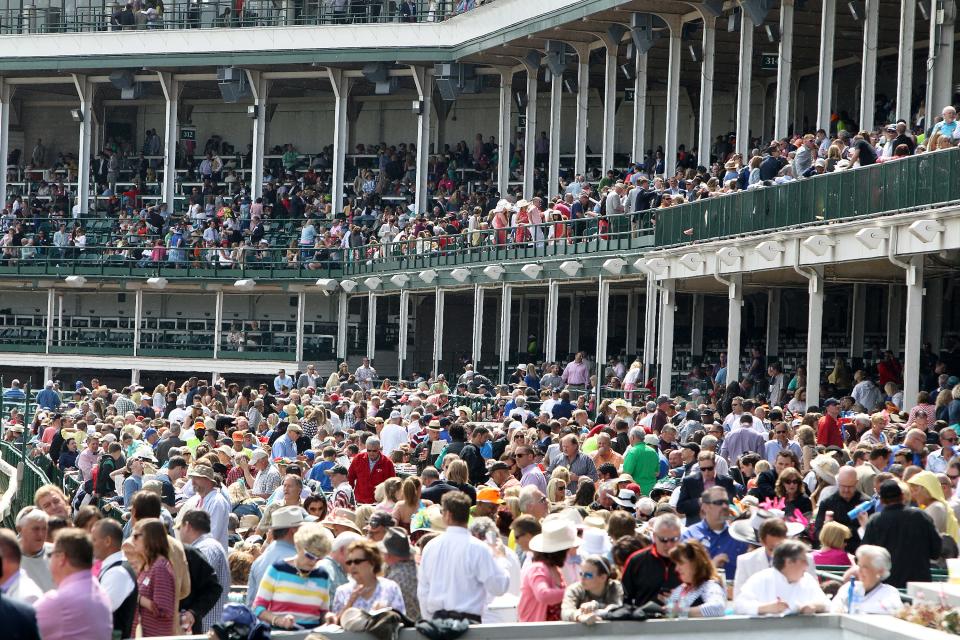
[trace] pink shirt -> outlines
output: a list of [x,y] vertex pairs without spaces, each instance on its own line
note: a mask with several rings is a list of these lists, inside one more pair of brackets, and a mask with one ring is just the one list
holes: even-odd
[[573,385],[587,385],[589,382],[590,369],[586,362],[577,363],[575,360],[568,363],[564,369],[561,377],[566,384]]
[[109,597],[89,570],[75,572],[62,580],[57,589],[47,592],[35,604],[36,614],[40,635],[45,640],[112,640],[112,613]]
[[850,566],[851,562],[848,553],[843,549],[824,549],[813,553],[814,562],[818,565],[841,566]]
[[518,606],[518,622],[542,622],[547,620],[547,611],[549,606],[553,605],[558,606],[562,601],[565,590],[565,586],[561,577],[559,584],[554,581],[554,576],[549,566],[541,562],[528,562],[521,571],[521,591]]

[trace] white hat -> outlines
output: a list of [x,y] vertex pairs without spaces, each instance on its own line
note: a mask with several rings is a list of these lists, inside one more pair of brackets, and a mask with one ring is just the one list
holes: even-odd
[[258,449],[253,452],[251,459],[251,463],[255,463],[262,459],[266,459],[269,458],[269,453],[262,449]]
[[659,437],[655,434],[646,434],[644,438],[644,442],[647,446],[651,446],[655,447],[659,446]]
[[308,515],[300,506],[288,506],[277,509],[272,513],[270,529],[285,529],[299,526],[306,522],[312,522],[316,520],[316,517]]
[[542,553],[551,553],[577,547],[581,544],[575,527],[562,519],[544,520],[541,533],[533,537],[529,543],[529,548],[534,551]]
[[591,555],[596,555],[607,556],[612,548],[612,544],[608,535],[603,529],[593,528],[586,528],[583,533],[582,542],[579,549],[580,556],[583,557]]
[[[783,519],[784,513],[779,510],[769,510],[757,508],[752,510],[751,518],[747,519],[740,519],[733,522],[729,528],[730,535],[736,540],[757,546],[761,544],[759,537],[759,530],[764,521],[773,518]],[[787,528],[787,537],[794,537],[802,533],[805,529],[804,525],[798,522],[790,521],[785,523]]]

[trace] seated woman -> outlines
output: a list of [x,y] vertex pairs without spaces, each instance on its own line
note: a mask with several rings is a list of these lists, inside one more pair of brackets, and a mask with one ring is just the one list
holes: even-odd
[[400,587],[396,582],[379,576],[382,572],[384,561],[379,546],[372,540],[362,539],[351,543],[347,549],[346,569],[349,576],[349,582],[337,588],[333,601],[332,612],[327,618],[330,623],[338,623],[343,611],[350,608],[356,608],[367,611],[384,608],[392,608],[401,613],[406,613],[405,605]]
[[598,555],[592,555],[585,558],[580,569],[580,581],[566,587],[561,605],[561,620],[566,621],[574,621],[590,625],[600,620],[596,611],[610,605],[619,606],[623,600],[623,590],[620,582],[616,578],[616,571],[605,557]]
[[[327,528],[317,522],[301,525],[294,535],[296,555],[278,561],[266,570],[253,603],[254,614],[274,627],[288,629],[295,627],[313,628],[322,624],[330,607],[330,577],[319,562],[330,552],[334,538]],[[278,512],[275,517],[284,515]]]
[[674,563],[682,584],[673,589],[665,605],[667,611],[685,611],[688,617],[716,617],[724,615],[726,607],[726,593],[708,553],[699,541],[692,540],[679,544],[670,551],[669,556]]
[[[853,572],[859,576],[859,585],[851,581],[841,586],[831,603],[831,611],[835,613],[870,614],[895,614],[903,605],[899,591],[894,587],[882,582],[889,576],[892,563],[889,551],[885,548],[874,545],[861,545],[856,552],[857,567]],[[852,606],[850,595],[855,592],[859,594],[859,602],[855,598]]]
[[850,529],[844,525],[837,522],[828,522],[823,525],[819,537],[821,549],[813,554],[815,565],[848,566],[853,564],[852,556],[845,551],[846,542],[851,536]]
[[774,550],[771,567],[756,573],[747,580],[735,602],[735,610],[738,615],[777,615],[787,612],[802,614],[820,613],[826,611],[829,602],[815,578],[808,573],[808,548],[804,543],[793,540],[785,540]]

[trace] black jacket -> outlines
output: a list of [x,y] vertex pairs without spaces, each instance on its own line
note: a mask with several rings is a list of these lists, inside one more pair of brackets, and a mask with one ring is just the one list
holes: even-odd
[[[679,513],[686,516],[687,527],[700,522],[700,497],[704,490],[703,476],[698,472],[687,476],[682,479],[680,491],[678,498],[677,509]],[[731,500],[737,495],[733,479],[725,475],[717,475],[715,484],[726,489],[729,499]]]
[[183,544],[191,582],[191,590],[189,595],[180,601],[180,611],[188,610],[193,613],[195,621],[192,631],[196,634],[202,633],[202,620],[215,606],[224,588],[220,584],[213,568],[199,551],[191,545]]
[[624,596],[624,604],[631,604],[637,606],[641,606],[652,600],[659,600],[662,605],[661,592],[669,591],[680,585],[680,580],[675,568],[673,561],[658,554],[655,547],[651,546],[633,553],[627,560],[625,564],[622,581]]
[[756,486],[748,491],[749,495],[756,496],[761,503],[768,499],[772,499],[776,497],[775,487],[777,479],[777,474],[775,468],[761,472],[757,477]]
[[472,443],[469,443],[462,448],[459,454],[461,458],[467,465],[469,472],[469,480],[471,485],[478,486],[484,483],[487,479],[486,466],[483,457],[479,448]]
[[898,588],[905,588],[907,582],[931,582],[930,561],[939,558],[941,552],[942,540],[931,518],[920,510],[900,505],[886,505],[880,513],[871,516],[865,528],[863,543],[885,547],[891,553],[892,567],[890,575],[884,582]]
[[815,522],[814,540],[819,540],[819,534],[825,522],[826,511],[833,511],[833,520],[848,527],[851,532],[851,536],[847,541],[845,548],[847,552],[853,554],[861,543],[858,532],[859,524],[855,521],[851,521],[847,516],[848,512],[869,498],[858,491],[850,501],[843,500],[839,493],[835,493],[827,498],[820,501]]
[[3,624],[4,637],[10,640],[40,640],[35,612],[31,606],[14,599],[7,597],[0,593],[0,620]]

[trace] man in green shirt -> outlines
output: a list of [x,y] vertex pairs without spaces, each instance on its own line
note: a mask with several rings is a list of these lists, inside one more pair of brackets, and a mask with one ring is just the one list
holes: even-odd
[[621,472],[629,474],[640,487],[644,495],[649,495],[657,480],[660,468],[659,455],[655,449],[645,444],[644,440],[645,432],[642,427],[632,427],[628,434],[630,446],[626,452]]

